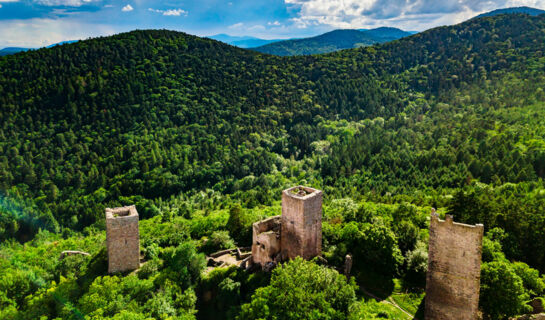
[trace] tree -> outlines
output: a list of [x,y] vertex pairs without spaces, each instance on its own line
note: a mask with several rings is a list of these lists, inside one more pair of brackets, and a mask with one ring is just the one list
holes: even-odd
[[348,282],[344,276],[333,270],[299,258],[285,263],[276,268],[273,272],[270,285],[257,290],[249,303],[243,305],[237,320],[264,319],[347,319],[349,309],[355,301],[355,294],[356,286],[353,280]]
[[529,311],[528,306],[524,303],[529,297],[524,288],[522,279],[518,276],[513,267],[508,261],[503,260],[484,263],[481,268],[481,281],[480,298],[479,302],[482,309],[488,319],[506,319],[509,317]]

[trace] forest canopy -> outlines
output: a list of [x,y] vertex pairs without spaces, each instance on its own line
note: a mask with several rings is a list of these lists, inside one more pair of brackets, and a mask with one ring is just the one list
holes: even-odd
[[[286,307],[274,297],[280,280],[302,288],[292,302],[309,295],[308,306],[318,318],[344,319],[356,315],[370,319],[396,316],[397,309],[370,300],[355,287],[364,286],[384,297],[394,296],[414,314],[421,308],[427,260],[428,218],[432,206],[441,214],[452,214],[457,222],[485,224],[480,307],[488,319],[502,319],[527,312],[529,300],[544,296],[545,248],[545,56],[545,16],[501,15],[434,29],[385,44],[315,56],[278,57],[235,48],[215,41],[168,30],[143,30],[0,57],[0,271],[0,319],[58,318],[167,319],[208,319],[222,310],[225,318],[273,317]],[[273,274],[247,274],[235,268],[222,268],[206,273],[204,253],[250,243],[252,222],[278,213],[281,189],[305,183],[325,191],[323,256],[331,266],[340,268],[347,253],[354,254],[354,279],[346,281],[333,269],[297,260],[278,268]],[[109,275],[105,271],[104,208],[135,204],[141,219],[141,250],[146,262],[137,273]],[[314,286],[323,286],[319,279],[297,272],[298,268],[326,274],[342,295],[337,301],[329,291],[320,296]],[[87,250],[92,256],[57,259],[61,251],[71,249]]]

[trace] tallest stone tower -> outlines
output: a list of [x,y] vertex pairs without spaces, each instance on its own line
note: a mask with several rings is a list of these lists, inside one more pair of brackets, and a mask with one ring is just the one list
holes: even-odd
[[281,236],[282,259],[292,259],[299,255],[305,259],[310,259],[321,254],[322,238],[322,191],[307,187],[297,186],[283,191],[282,197]]

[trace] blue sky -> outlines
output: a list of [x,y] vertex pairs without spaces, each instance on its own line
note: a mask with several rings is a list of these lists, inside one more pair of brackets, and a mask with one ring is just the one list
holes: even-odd
[[9,46],[40,47],[67,40],[82,39],[138,29],[162,28],[182,31],[202,36],[224,33],[232,35],[250,35],[267,39],[311,36],[339,28],[369,28],[381,26],[391,26],[409,30],[419,31],[441,25],[458,23],[483,12],[503,7],[518,6],[545,7],[545,0],[456,0],[452,1],[434,0],[229,0],[225,1],[209,0],[190,1],[186,0],[155,1],[145,0],[0,0],[0,48]]

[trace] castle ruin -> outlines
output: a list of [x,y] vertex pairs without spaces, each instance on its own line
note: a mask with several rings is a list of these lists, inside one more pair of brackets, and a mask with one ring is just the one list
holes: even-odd
[[299,256],[305,259],[309,259],[321,255],[322,237],[322,191],[308,187],[298,186],[282,191],[282,215],[273,217],[254,223],[253,228],[252,259],[254,264],[258,264],[262,267]]
[[139,217],[135,205],[123,207],[106,209],[106,233],[108,260],[108,272],[111,273],[133,270],[139,268],[140,264],[139,223]]
[[254,223],[253,226],[252,253],[253,263],[264,266],[269,262],[280,262],[281,241],[280,238],[281,216],[276,216]]
[[445,220],[440,220],[436,212],[432,211],[429,234],[428,268],[426,286],[425,319],[430,320],[456,319],[465,320],[473,320],[478,319],[478,305],[479,299],[482,243],[484,228],[482,224],[472,225],[463,224],[454,222],[452,216],[447,215]]

